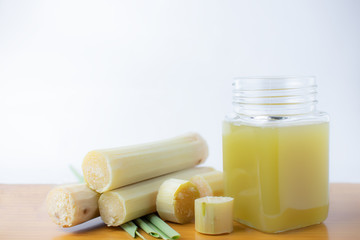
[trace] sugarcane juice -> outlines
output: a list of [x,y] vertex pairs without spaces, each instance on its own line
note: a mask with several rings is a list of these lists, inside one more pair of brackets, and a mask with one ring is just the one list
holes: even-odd
[[320,223],[327,218],[329,202],[328,197],[329,192],[328,185],[328,136],[329,128],[328,123],[319,123],[283,126],[262,126],[238,125],[234,123],[225,121],[223,125],[223,159],[225,190],[225,196],[234,197],[234,218],[241,223],[264,232],[274,233],[307,226]]

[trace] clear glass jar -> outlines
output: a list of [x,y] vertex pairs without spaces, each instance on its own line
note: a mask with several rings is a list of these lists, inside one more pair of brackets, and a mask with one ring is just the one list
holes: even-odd
[[316,110],[316,83],[314,77],[261,77],[257,78],[238,78],[233,81],[233,113],[226,117],[223,124],[223,164],[225,187],[225,195],[234,198],[234,218],[241,223],[264,232],[275,233],[320,223],[327,218],[329,202],[329,180],[328,176],[329,160],[329,118],[327,114]]

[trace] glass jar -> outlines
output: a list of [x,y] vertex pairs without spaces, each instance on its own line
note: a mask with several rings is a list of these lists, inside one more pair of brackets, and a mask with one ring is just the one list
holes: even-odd
[[233,113],[227,116],[223,123],[223,164],[225,188],[225,195],[234,198],[234,219],[241,223],[264,232],[273,233],[299,228],[320,223],[327,218],[329,202],[329,147],[329,118],[327,114],[316,110],[316,82],[314,77],[261,77],[257,78],[238,78],[233,81]]

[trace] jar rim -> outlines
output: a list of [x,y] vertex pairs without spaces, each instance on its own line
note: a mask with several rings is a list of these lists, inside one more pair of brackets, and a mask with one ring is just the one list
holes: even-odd
[[233,83],[233,108],[236,113],[252,116],[275,116],[292,115],[305,114],[316,111],[316,107],[317,101],[316,97],[317,91],[316,78],[311,76],[273,76],[271,77],[246,77],[236,78]]
[[264,90],[285,89],[305,88],[312,87],[316,87],[316,76],[250,76],[248,77],[235,77],[232,84],[234,90]]

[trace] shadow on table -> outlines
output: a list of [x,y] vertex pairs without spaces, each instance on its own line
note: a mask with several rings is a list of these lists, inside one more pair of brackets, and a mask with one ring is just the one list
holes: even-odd
[[105,226],[106,226],[104,222],[102,221],[100,217],[96,217],[98,218],[93,219],[81,224],[68,228],[63,228],[63,231],[68,233],[72,233],[76,234],[85,232],[89,232]]

